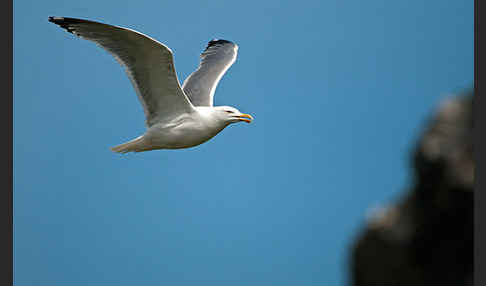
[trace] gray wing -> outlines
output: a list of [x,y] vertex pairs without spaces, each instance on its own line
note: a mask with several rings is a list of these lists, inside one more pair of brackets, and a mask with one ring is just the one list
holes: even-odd
[[106,50],[123,66],[136,92],[145,112],[147,127],[157,122],[180,115],[180,114],[193,112],[194,108],[182,90],[175,71],[172,51],[161,43],[147,36],[133,30],[129,29],[86,20],[61,17],[49,17],[49,21],[54,23],[80,38],[92,41]]
[[221,78],[229,68],[236,61],[238,46],[235,44],[226,40],[211,40],[205,50],[201,55],[200,65],[184,82],[182,88],[194,106],[213,106],[213,98],[216,87]]

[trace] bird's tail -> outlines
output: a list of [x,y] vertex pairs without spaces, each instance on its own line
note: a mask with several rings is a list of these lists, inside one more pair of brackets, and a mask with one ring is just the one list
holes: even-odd
[[122,153],[133,152],[140,152],[145,150],[143,136],[140,136],[130,141],[111,148],[110,149],[114,152]]

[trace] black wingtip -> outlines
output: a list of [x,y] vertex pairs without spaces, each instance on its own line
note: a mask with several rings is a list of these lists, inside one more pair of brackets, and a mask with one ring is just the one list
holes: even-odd
[[214,39],[210,41],[209,41],[207,46],[206,49],[210,48],[212,46],[216,45],[220,44],[218,45],[229,44],[234,44],[230,41],[221,39]]
[[59,17],[49,16],[48,19],[49,22],[56,23],[56,19],[60,19],[62,17]]
[[59,17],[49,16],[48,19],[48,21],[57,25],[67,30],[68,32],[73,33],[73,29],[68,25],[75,23],[79,23],[83,21],[82,20],[73,18]]

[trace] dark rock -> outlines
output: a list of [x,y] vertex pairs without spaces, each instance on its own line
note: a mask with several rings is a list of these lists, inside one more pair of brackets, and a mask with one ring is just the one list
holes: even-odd
[[427,285],[473,285],[473,243],[474,165],[472,135],[473,123],[473,90],[443,102],[425,130],[416,147],[413,157],[414,181],[411,188],[401,200],[376,212],[371,218],[353,246],[351,257],[351,280],[353,286],[412,285],[416,286]]

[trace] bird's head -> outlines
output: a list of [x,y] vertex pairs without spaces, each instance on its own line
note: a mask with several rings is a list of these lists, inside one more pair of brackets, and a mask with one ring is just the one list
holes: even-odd
[[233,107],[227,106],[219,106],[214,108],[217,110],[218,117],[220,118],[229,124],[243,121],[249,123],[254,119],[251,115],[242,113],[240,111]]

